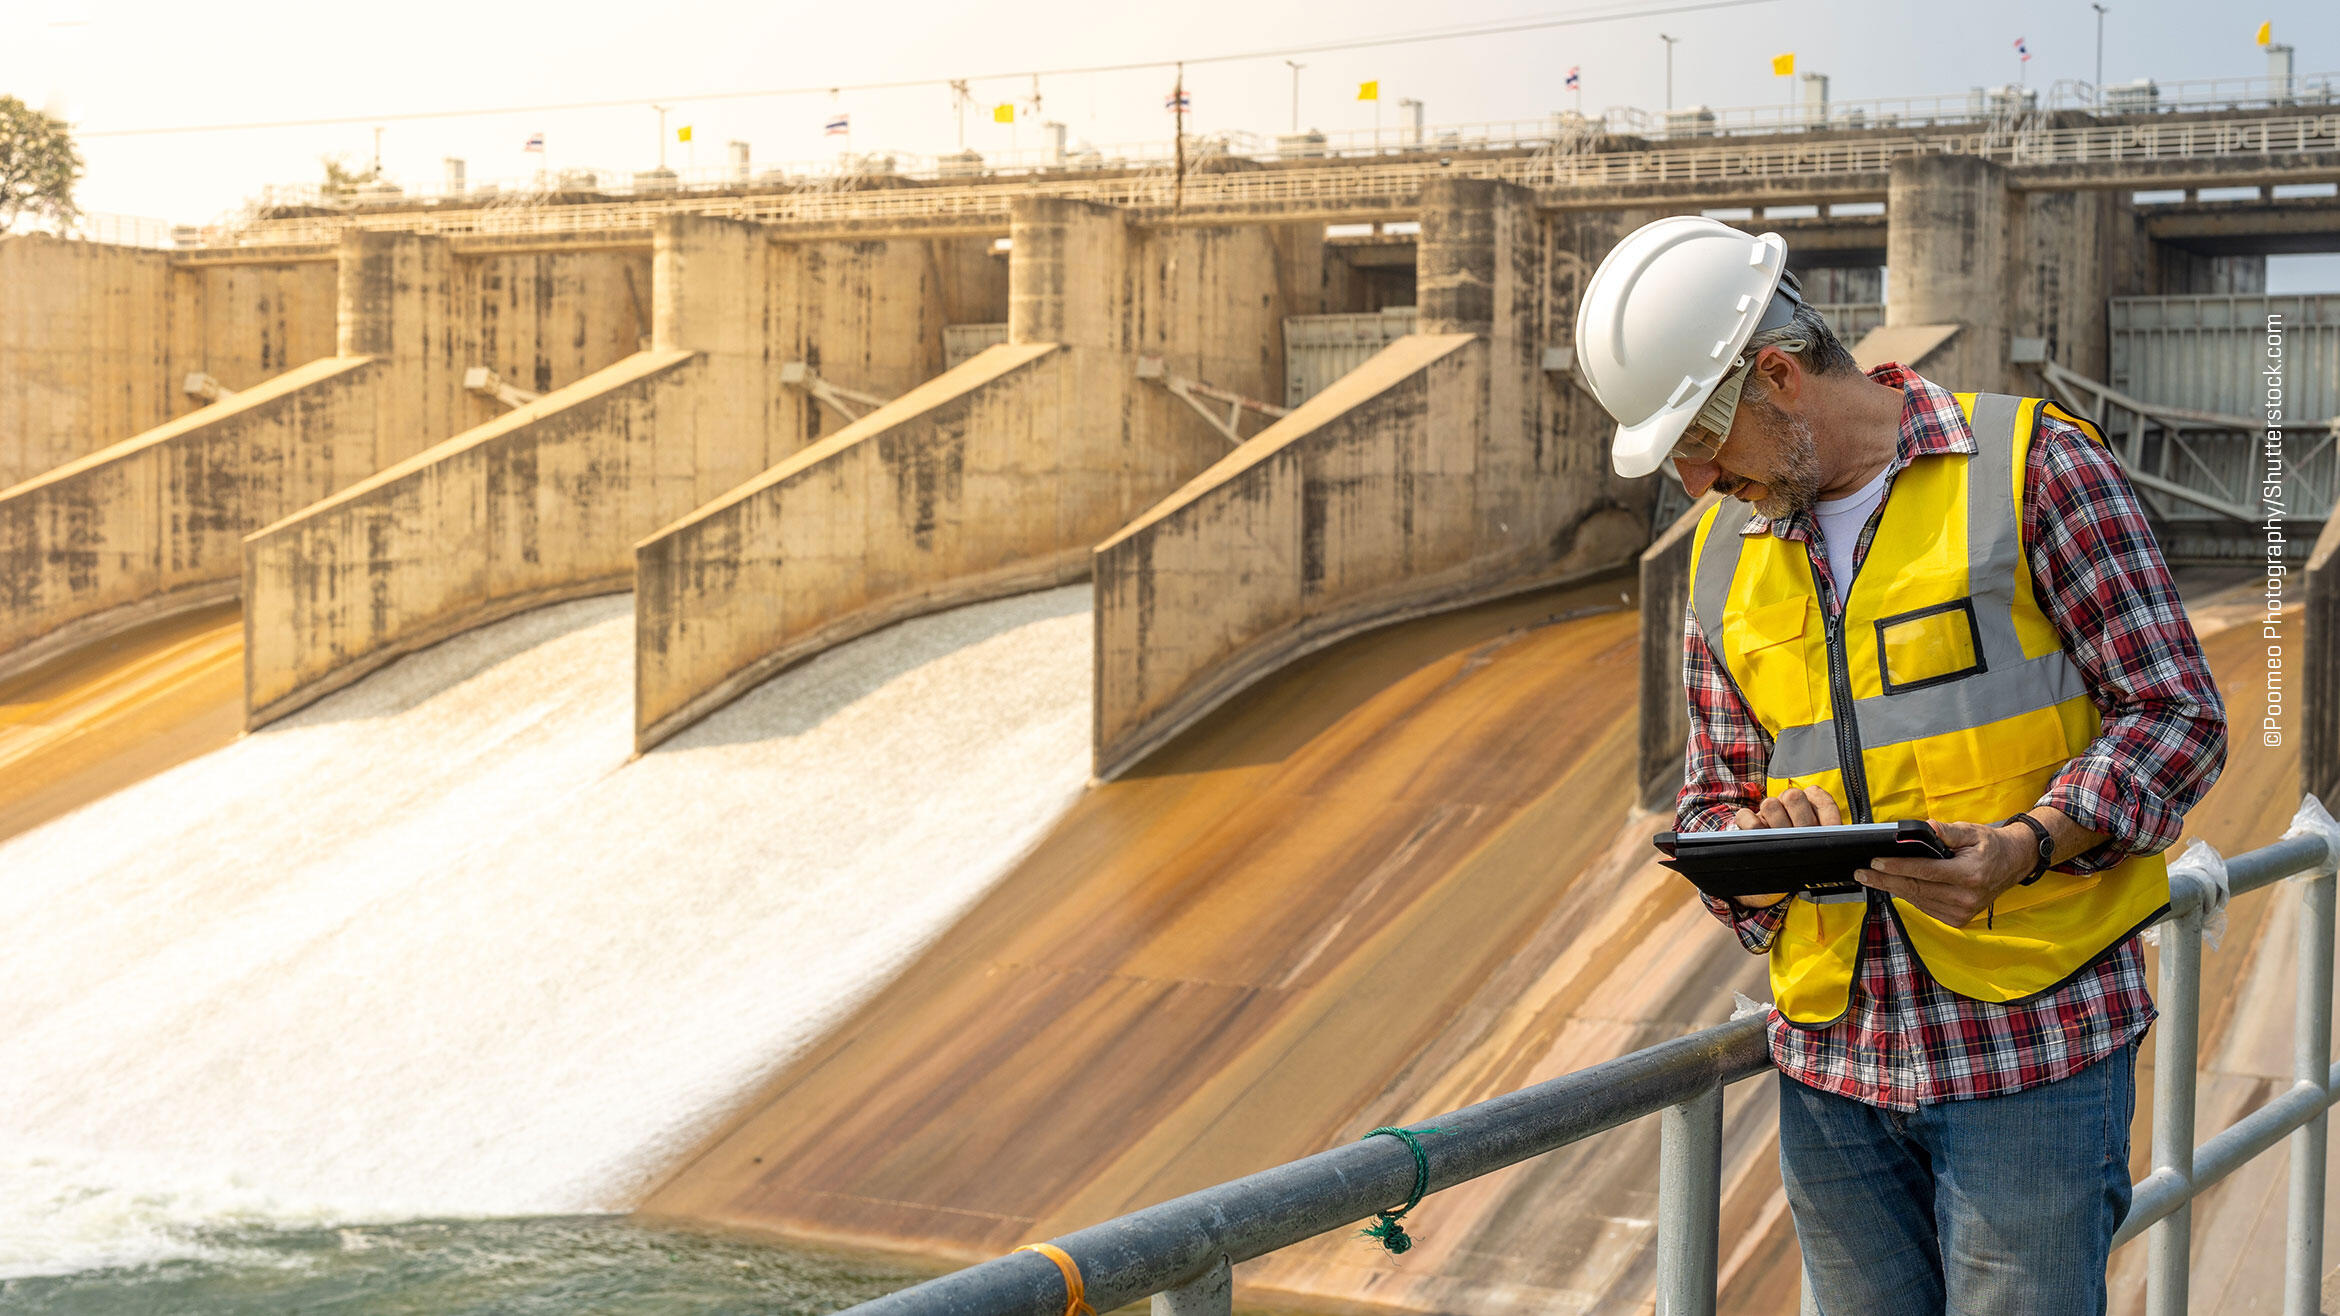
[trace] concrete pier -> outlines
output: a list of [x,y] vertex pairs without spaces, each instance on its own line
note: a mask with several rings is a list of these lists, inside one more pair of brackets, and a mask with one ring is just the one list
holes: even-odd
[[1645,542],[1648,490],[1610,475],[1598,406],[1540,369],[1551,327],[1573,321],[1573,283],[1555,297],[1552,271],[1561,250],[1586,269],[1605,246],[1606,224],[1541,219],[1526,190],[1483,180],[1445,180],[1426,189],[1418,270],[1419,332],[1391,346],[1227,457],[1098,547],[1097,773],[1110,778],[1250,683],[1297,657],[1365,628],[1620,565]]
[[1008,340],[831,435],[646,540],[637,551],[637,746],[648,748],[781,668],[848,638],[920,612],[1080,578],[1091,546],[1228,449],[1225,440],[1174,397],[1137,377],[1140,355],[1160,356],[1168,369],[1258,397],[1280,386],[1282,318],[1291,311],[1294,251],[1321,262],[1317,251],[1266,225],[1135,229],[1119,211],[1092,203],[1033,198],[1015,203],[1009,275]]
[[209,266],[176,266],[168,252],[26,234],[0,237],[0,491],[200,408],[205,402],[184,390],[189,374],[207,374],[231,390],[249,389],[288,369],[335,353],[337,263],[330,258],[260,260]]
[[[777,245],[762,225],[694,215],[661,219],[647,266],[648,346],[519,408],[456,434],[337,497],[300,510],[252,538],[248,566],[247,721],[260,726],[421,646],[534,605],[632,587],[632,542],[749,479],[842,421],[781,380],[783,364],[804,360],[859,391],[906,387],[940,359],[942,326],[950,315],[981,313],[1004,301],[1004,277],[990,274],[987,244],[916,237]],[[595,286],[580,277],[580,301]]]
[[284,372],[226,399],[0,493],[0,672],[17,670],[106,633],[237,595],[242,567],[241,537],[249,530],[356,481],[429,442],[432,427],[450,423],[455,407],[447,254],[442,240],[401,234],[352,234],[339,252],[338,344],[351,349]]

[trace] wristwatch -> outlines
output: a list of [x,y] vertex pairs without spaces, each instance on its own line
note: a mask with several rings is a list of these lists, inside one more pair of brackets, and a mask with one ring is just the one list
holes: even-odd
[[2019,812],[1998,824],[2003,827],[2009,823],[2019,822],[2030,828],[2036,835],[2036,864],[2031,873],[2020,881],[2020,885],[2028,885],[2037,881],[2048,869],[2053,859],[2054,841],[2047,828],[2027,812]]

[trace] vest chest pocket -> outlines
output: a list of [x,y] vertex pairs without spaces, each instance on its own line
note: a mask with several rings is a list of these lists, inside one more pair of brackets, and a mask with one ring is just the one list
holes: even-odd
[[1890,695],[1944,683],[1987,670],[1972,598],[1961,598],[1879,619],[1874,622],[1881,689]]
[[1815,706],[1810,687],[1812,662],[1808,661],[1806,636],[1814,605],[1809,598],[1797,596],[1754,607],[1726,620],[1726,640],[1739,657],[1732,670],[1752,710],[1774,735],[1780,727],[1808,725],[1815,720]]
[[2057,714],[2053,708],[2022,714],[1981,727],[1936,733],[1910,743],[1930,813],[1939,820],[1993,824],[2036,804],[2056,769],[2073,756]]

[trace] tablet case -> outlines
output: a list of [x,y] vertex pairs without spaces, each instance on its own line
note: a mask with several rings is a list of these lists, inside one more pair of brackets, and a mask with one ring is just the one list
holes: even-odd
[[1688,833],[1662,832],[1652,842],[1669,857],[1659,862],[1690,878],[1706,894],[1723,898],[1784,892],[1818,895],[1864,892],[1852,873],[1885,855],[1946,859],[1952,852],[1928,822],[1919,819],[1883,823]]

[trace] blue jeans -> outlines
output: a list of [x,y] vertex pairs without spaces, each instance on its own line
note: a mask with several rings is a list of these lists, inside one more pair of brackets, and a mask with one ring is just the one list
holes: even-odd
[[1904,1114],[1829,1094],[1780,1076],[1780,1164],[1813,1294],[1825,1316],[2062,1316],[2067,1313],[2101,1316],[2106,1307],[2106,1265],[2111,1239],[2130,1206],[2129,1129],[2135,1101],[2135,1043],[2064,1079],[2004,1096],[1939,1103]]

